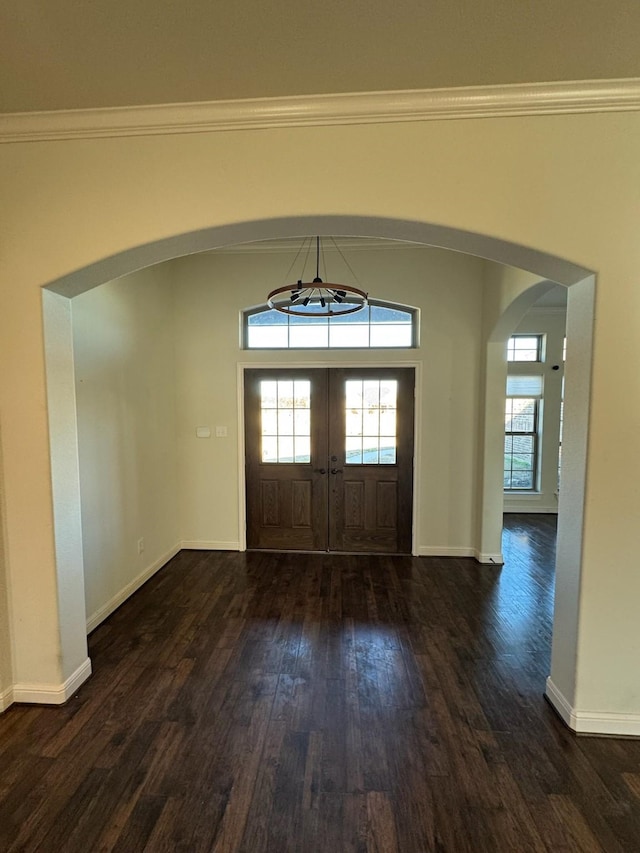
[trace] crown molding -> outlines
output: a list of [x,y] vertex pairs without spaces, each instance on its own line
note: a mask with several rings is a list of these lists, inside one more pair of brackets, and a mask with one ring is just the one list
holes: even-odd
[[634,111],[640,110],[640,78],[625,79],[504,85],[494,86],[318,95],[77,110],[0,114],[0,139],[1,143],[158,135],[239,130],[459,119]]

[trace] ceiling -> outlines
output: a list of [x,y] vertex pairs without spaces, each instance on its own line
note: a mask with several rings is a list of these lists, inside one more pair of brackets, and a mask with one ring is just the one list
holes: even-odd
[[0,112],[58,110],[349,92],[419,89],[534,82],[640,77],[640,2],[633,0],[400,0],[325,0],[322,4],[305,0],[217,0],[128,0],[2,0],[0,16]]

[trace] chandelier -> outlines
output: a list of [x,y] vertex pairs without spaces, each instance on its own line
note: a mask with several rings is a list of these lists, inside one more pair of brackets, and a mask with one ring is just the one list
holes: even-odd
[[[368,305],[368,294],[359,288],[349,285],[324,282],[319,273],[321,248],[320,237],[316,237],[316,275],[312,282],[303,281],[307,259],[311,246],[309,242],[301,276],[296,283],[282,286],[273,290],[268,294],[267,301],[269,307],[285,314],[306,317],[326,317],[350,314],[361,310]],[[304,247],[304,242],[294,260],[293,268]],[[341,255],[344,261],[348,264],[334,241],[334,245]]]

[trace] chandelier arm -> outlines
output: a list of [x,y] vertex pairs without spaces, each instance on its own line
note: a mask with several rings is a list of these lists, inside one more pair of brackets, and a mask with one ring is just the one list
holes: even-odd
[[[323,283],[321,288],[312,283],[301,282],[301,285],[287,285],[274,289],[268,294],[267,303],[270,308],[286,314],[305,317],[327,317],[354,313],[363,309],[368,303],[368,294],[361,289],[351,286],[328,283]],[[295,309],[300,305],[302,294],[308,294],[301,304],[308,304],[316,291],[318,295],[317,300],[321,305],[324,300],[323,311],[301,311]],[[361,303],[353,306],[333,310],[335,291],[345,294],[337,304],[341,304],[343,298],[349,306],[349,299],[355,297]],[[277,301],[276,296],[285,293],[289,294],[290,304]],[[295,291],[295,303],[291,304],[291,294]],[[329,296],[329,302],[323,297],[322,290]]]

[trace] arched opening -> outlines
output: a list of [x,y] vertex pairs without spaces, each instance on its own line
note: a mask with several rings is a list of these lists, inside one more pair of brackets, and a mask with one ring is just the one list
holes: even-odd
[[[327,216],[247,222],[173,237],[110,257],[53,283],[44,292],[48,395],[50,409],[52,474],[54,491],[57,570],[64,600],[60,603],[61,633],[70,649],[86,642],[86,617],[84,602],[80,478],[74,388],[71,299],[89,289],[156,263],[237,243],[315,233],[343,236],[378,237],[457,251],[526,271],[530,276],[514,285],[506,280],[494,286],[495,329],[486,332],[485,396],[481,408],[484,416],[482,464],[478,479],[476,551],[480,560],[495,555],[494,543],[501,529],[502,495],[499,461],[496,465],[495,399],[498,385],[493,368],[502,357],[502,335],[518,312],[523,312],[550,280],[569,286],[576,298],[569,300],[578,306],[574,328],[575,337],[590,345],[593,282],[588,271],[554,257],[488,237],[427,224],[397,220]],[[568,500],[560,505],[563,544],[559,545],[558,576],[564,576],[563,560],[568,563],[571,577],[575,579],[576,561],[579,570],[579,545],[582,526],[581,501]],[[587,422],[590,358],[577,357],[581,346],[572,346],[579,389],[571,406],[567,399],[566,422]],[[572,467],[567,477],[567,494],[581,495],[584,483],[584,453],[586,430],[582,430],[584,440],[575,444],[574,458],[583,462]],[[563,630],[565,645],[557,657],[564,672],[570,668],[571,636]],[[568,612],[577,601],[577,584],[566,583],[564,598]],[[572,505],[570,526],[563,523],[564,506]]]

